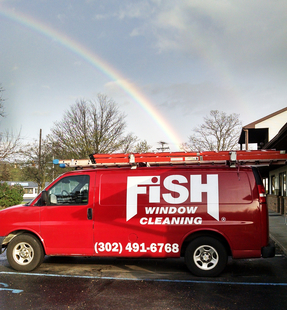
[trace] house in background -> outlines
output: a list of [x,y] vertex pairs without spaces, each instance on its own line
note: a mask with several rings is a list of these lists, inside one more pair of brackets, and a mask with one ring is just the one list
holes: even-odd
[[22,186],[24,191],[23,200],[25,201],[29,201],[35,198],[38,194],[38,184],[34,182],[29,181],[25,182],[19,182],[7,181],[5,182],[9,185],[20,185]]
[[[240,144],[240,148],[243,149],[244,144],[247,151],[250,144],[256,144],[258,149],[273,149],[287,152],[287,107],[258,120],[243,127],[241,133],[238,143]],[[270,210],[277,212],[281,214],[287,213],[286,181],[287,163],[284,165],[278,165],[274,162],[270,162],[270,165],[265,167],[260,167],[260,171],[264,180],[264,184],[267,192],[267,203]]]
[[249,148],[249,144],[257,144],[257,149],[267,149],[265,146],[275,137],[286,123],[287,121],[287,107],[258,120],[247,125],[242,128],[241,134],[239,139],[240,149],[243,149],[244,144],[247,151]]

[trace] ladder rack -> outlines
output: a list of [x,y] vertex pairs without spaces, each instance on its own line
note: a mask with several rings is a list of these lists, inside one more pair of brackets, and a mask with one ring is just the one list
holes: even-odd
[[87,168],[121,167],[129,166],[133,169],[139,166],[151,166],[174,165],[210,164],[214,165],[221,164],[228,165],[232,167],[240,165],[256,165],[258,166],[283,165],[287,163],[287,155],[285,151],[267,150],[254,150],[252,151],[227,151],[185,152],[171,152],[149,153],[133,153],[127,154],[123,153],[105,154],[95,154],[89,155],[90,159],[83,159],[53,160],[53,164],[59,164],[60,167]]

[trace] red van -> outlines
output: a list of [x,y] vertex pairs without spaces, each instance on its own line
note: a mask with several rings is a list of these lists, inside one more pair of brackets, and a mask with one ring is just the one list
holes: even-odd
[[7,259],[13,268],[20,271],[31,271],[41,264],[45,255],[92,256],[159,258],[175,258],[184,257],[188,269],[196,276],[217,276],[224,270],[229,255],[235,258],[273,257],[276,249],[269,244],[268,210],[266,206],[265,191],[257,168],[245,166],[230,167],[225,165],[172,165],[161,165],[148,167],[114,167],[78,170],[64,173],[53,182],[33,201],[29,204],[11,207],[0,211],[0,252],[7,250]]

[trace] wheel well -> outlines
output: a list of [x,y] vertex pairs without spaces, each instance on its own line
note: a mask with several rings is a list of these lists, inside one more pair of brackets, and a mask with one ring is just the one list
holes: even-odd
[[182,245],[181,250],[181,256],[184,256],[185,254],[186,249],[189,243],[196,238],[205,236],[212,237],[216,239],[222,243],[226,249],[229,256],[233,254],[232,253],[229,244],[225,238],[220,234],[216,232],[212,231],[199,231],[194,233],[193,233],[188,236],[187,236]]
[[12,232],[7,236],[6,237],[3,241],[2,247],[3,245],[6,249],[8,245],[11,241],[13,239],[17,236],[21,234],[29,234],[33,236],[38,239],[43,248],[44,254],[45,252],[45,250],[43,245],[40,239],[35,233],[28,231],[22,230],[18,230],[20,231],[16,231]]

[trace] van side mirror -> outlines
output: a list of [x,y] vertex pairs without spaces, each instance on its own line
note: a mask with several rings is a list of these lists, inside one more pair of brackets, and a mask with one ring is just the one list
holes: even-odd
[[42,191],[41,200],[41,205],[49,205],[49,199],[48,192],[44,190]]

